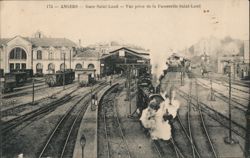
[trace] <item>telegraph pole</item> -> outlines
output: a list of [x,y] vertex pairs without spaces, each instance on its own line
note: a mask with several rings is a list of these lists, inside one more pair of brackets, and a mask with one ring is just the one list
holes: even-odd
[[71,68],[71,49],[70,51],[70,70]]
[[65,90],[65,51],[63,55],[64,55],[64,61],[63,74],[63,90]]
[[246,113],[247,128],[246,133],[245,150],[245,156],[246,158],[250,158],[250,104],[248,104],[248,109]]
[[130,95],[131,91],[130,93],[131,83],[131,69],[129,65],[128,73],[129,71],[128,76],[128,92],[129,106],[129,115],[131,115],[131,96]]
[[225,143],[230,144],[235,144],[236,142],[237,141],[233,140],[232,135],[232,130],[230,129],[232,129],[231,125],[232,127],[231,123],[232,125],[231,110],[231,65],[230,68],[228,75],[229,75],[229,103],[228,101],[229,105],[229,137],[227,137],[224,139]]
[[[34,74],[32,74],[32,105],[34,105],[35,89],[34,91],[35,84],[34,81]],[[34,71],[34,67],[33,64],[34,66],[33,61],[34,56],[33,58],[34,53],[33,55],[33,50],[31,47],[32,54],[31,52],[32,56],[32,61],[31,59],[32,63],[32,66],[31,64],[32,68],[33,73]]]

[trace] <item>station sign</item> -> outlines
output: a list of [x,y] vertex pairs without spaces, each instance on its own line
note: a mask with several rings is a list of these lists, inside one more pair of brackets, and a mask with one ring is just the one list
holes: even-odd
[[119,55],[120,57],[124,57],[125,55],[125,51],[123,50],[119,50]]
[[145,63],[145,60],[137,60],[137,63]]

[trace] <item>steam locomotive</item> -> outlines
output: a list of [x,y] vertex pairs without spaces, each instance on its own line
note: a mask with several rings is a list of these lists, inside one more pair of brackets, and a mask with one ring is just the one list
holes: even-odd
[[176,54],[172,54],[167,60],[166,64],[168,69],[164,70],[163,69],[163,73],[160,77],[159,80],[159,84],[157,87],[153,87],[152,82],[152,80],[149,74],[140,77],[138,83],[138,93],[137,106],[140,111],[141,111],[147,107],[150,100],[150,96],[155,95],[159,95],[161,98],[160,93],[167,92],[167,94],[170,94],[172,90],[182,85],[184,81],[184,78],[188,76],[186,76],[187,73],[189,78],[192,74],[191,71],[190,60],[186,58],[179,56]]

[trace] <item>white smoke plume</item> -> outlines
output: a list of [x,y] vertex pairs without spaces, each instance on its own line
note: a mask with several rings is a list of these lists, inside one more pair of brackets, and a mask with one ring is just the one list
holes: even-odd
[[167,97],[162,103],[158,103],[153,99],[154,100],[150,101],[149,106],[145,109],[143,111],[140,120],[143,126],[147,129],[148,129],[152,139],[155,140],[160,139],[165,140],[169,140],[171,137],[171,127],[169,121],[170,120],[164,120],[164,116],[167,115],[165,114],[172,115],[173,118],[175,118],[180,104],[179,105],[179,101],[175,100],[173,100],[171,101],[172,103],[170,105],[170,101]]

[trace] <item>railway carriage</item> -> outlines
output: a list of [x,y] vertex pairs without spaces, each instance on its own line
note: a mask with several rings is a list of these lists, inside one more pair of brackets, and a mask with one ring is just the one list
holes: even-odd
[[94,76],[93,77],[92,73],[81,73],[83,74],[78,74],[78,80],[79,86],[83,87],[84,86],[89,86],[95,84],[96,80]]
[[[66,72],[60,71],[55,72],[57,73],[51,74],[46,74],[45,76],[45,80],[46,84],[50,85],[48,86],[51,87],[58,86],[62,86],[64,81],[65,85],[68,84],[72,84],[75,79],[75,73],[72,69],[68,69],[66,70],[64,71]],[[65,74],[65,80],[63,79],[64,77]]]
[[27,79],[27,74],[24,72],[13,72],[9,73],[3,74],[5,75],[1,77],[1,89],[2,93],[12,92],[14,89],[15,88],[19,86],[23,86],[26,83]]

